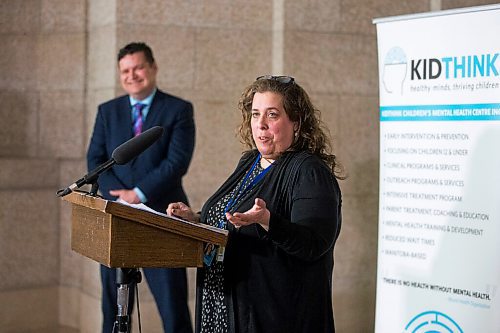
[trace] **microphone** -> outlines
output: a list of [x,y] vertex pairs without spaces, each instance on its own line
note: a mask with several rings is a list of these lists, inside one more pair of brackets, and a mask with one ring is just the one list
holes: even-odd
[[130,139],[119,146],[112,152],[111,159],[100,165],[83,177],[64,189],[57,190],[57,196],[62,197],[70,193],[75,189],[87,184],[91,184],[95,182],[100,174],[106,171],[115,164],[122,165],[127,163],[147,149],[161,137],[163,133],[163,128],[159,126],[155,126]]

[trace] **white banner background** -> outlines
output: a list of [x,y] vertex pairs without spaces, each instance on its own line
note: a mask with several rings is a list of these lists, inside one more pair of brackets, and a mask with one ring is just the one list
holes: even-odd
[[426,332],[500,332],[500,67],[500,6],[495,5],[435,13],[374,20],[377,25],[380,89],[380,189],[376,324],[376,333],[409,332],[421,333]]

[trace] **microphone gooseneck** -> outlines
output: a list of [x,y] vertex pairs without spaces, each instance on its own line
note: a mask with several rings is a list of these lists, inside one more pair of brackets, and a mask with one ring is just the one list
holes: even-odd
[[72,192],[76,188],[78,188],[86,184],[94,184],[101,173],[105,172],[115,164],[122,165],[127,163],[147,149],[161,137],[163,133],[163,128],[158,125],[147,130],[122,144],[116,148],[112,153],[111,159],[100,165],[86,175],[75,182],[68,187],[57,191],[57,196],[62,197]]
[[149,147],[161,137],[163,133],[163,128],[159,126],[155,126],[147,130],[117,147],[113,152],[111,158],[119,165],[125,164],[137,156]]

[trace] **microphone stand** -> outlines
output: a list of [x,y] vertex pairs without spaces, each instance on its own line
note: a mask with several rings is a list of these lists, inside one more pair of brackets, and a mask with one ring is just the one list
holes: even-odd
[[96,178],[91,184],[91,188],[89,193],[87,193],[91,196],[96,197],[99,187],[99,185]]
[[129,292],[129,287],[141,282],[142,278],[140,271],[136,268],[117,268],[116,275],[116,283],[118,284],[117,301],[118,312],[116,318],[113,328],[113,333],[130,333],[130,317],[128,314]]
[[[87,184],[91,184],[91,189],[89,195],[96,197],[99,187],[97,180],[100,174],[106,171],[115,164],[121,165],[125,164],[149,147],[159,139],[163,133],[163,128],[160,126],[156,126],[147,130],[122,144],[114,149],[110,160],[102,164],[74,183],[65,189],[58,190],[57,195],[60,197],[67,195],[75,189]],[[130,319],[128,314],[129,286],[133,286],[140,282],[142,278],[140,271],[136,268],[117,268],[116,275],[116,283],[118,284],[117,299],[118,314],[113,327],[113,332],[124,333],[130,332]]]
[[[116,268],[116,284],[118,285],[117,290],[117,306],[118,312],[113,327],[112,333],[128,333],[132,330],[130,326],[131,320],[128,311],[130,287],[136,285],[141,282],[142,278],[141,272],[136,268]],[[99,187],[97,180],[98,176],[92,179],[90,192],[88,194],[91,196],[97,196],[97,192]]]

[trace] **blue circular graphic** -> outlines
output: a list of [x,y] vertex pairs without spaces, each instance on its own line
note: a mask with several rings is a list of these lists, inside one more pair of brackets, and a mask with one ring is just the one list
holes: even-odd
[[452,318],[447,315],[437,311],[426,311],[412,318],[405,328],[404,333],[463,333],[463,331],[460,327]]
[[396,47],[392,47],[387,53],[384,59],[384,65],[405,64],[407,63],[407,57],[403,49],[397,46]]

